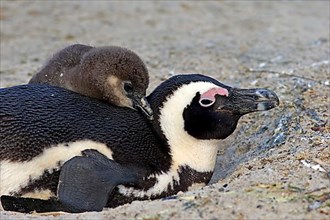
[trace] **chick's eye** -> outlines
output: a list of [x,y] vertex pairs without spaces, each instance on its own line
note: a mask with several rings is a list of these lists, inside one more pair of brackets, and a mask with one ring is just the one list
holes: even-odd
[[129,82],[125,82],[124,85],[124,90],[128,93],[134,92],[133,91],[133,87],[131,83]]

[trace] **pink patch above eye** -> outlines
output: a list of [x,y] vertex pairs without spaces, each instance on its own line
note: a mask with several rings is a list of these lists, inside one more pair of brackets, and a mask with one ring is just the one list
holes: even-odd
[[229,94],[228,90],[220,87],[216,87],[218,88],[214,88],[210,89],[201,95],[199,102],[201,106],[206,107],[208,107],[214,104],[215,100],[215,96],[218,95],[224,96],[228,96]]
[[201,95],[201,99],[207,99],[211,100],[215,99],[215,95],[228,96],[229,94],[228,90],[224,88],[218,87],[216,88],[214,88],[210,89]]

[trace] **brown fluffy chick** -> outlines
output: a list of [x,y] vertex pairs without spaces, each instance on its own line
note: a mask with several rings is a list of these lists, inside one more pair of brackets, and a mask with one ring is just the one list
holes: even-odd
[[144,63],[139,56],[132,51],[128,49],[116,46],[95,47],[79,44],[75,44],[65,48],[54,54],[52,58],[47,61],[40,71],[33,76],[29,83],[44,83],[64,88],[94,98],[105,100],[115,105],[129,107],[135,109],[141,109],[150,119],[152,116],[152,111],[148,103],[145,98],[146,92],[149,82],[149,78],[148,71]]

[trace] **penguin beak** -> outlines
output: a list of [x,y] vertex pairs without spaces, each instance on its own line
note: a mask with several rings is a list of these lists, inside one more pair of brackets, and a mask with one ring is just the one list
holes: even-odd
[[138,95],[139,94],[134,94],[131,98],[131,99],[133,103],[133,108],[141,110],[144,115],[150,120],[154,119],[153,118],[153,112],[146,98],[146,97]]
[[260,88],[252,89],[243,89],[232,88],[228,89],[229,93],[225,100],[221,96],[217,96],[215,106],[217,108],[216,111],[227,110],[239,115],[244,115],[248,113],[259,111],[263,111],[271,109],[279,105],[279,99],[276,94],[272,91],[267,89]]

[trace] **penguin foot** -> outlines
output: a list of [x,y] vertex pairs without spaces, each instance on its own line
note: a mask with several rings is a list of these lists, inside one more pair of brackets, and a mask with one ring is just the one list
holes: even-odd
[[31,198],[16,197],[12,196],[3,195],[2,197],[1,195],[1,202],[2,206],[5,211],[10,211],[26,213],[39,212],[37,213],[49,212],[53,212],[60,211],[69,212],[73,213],[78,211],[61,204],[56,198],[54,198],[46,200]]

